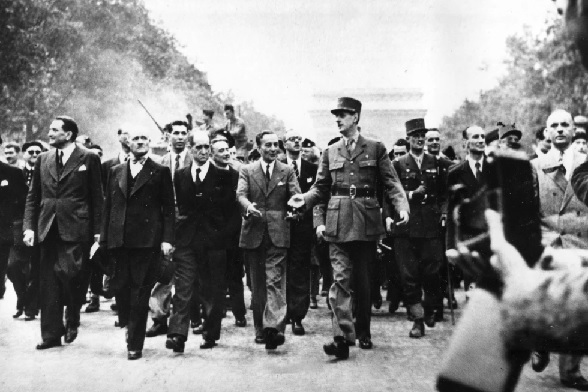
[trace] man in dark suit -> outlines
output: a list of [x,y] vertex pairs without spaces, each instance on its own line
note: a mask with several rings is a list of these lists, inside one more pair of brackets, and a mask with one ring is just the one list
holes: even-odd
[[[78,133],[78,126],[72,118],[65,116],[59,116],[51,123],[48,135],[50,145],[56,148],[41,154],[36,163],[32,182],[27,197],[24,222],[24,242],[28,247],[38,242],[41,248],[40,281],[41,332],[43,341],[37,345],[37,349],[45,349],[61,345],[61,336],[65,335],[65,343],[71,343],[76,339],[80,322],[80,309],[85,297],[88,284],[88,268],[87,261],[92,240],[99,241],[103,196],[101,181],[100,159],[97,155],[78,147],[74,143]],[[63,305],[67,306],[65,327],[63,320]]]
[[[442,298],[440,276],[439,272],[443,258],[443,247],[441,227],[446,217],[446,174],[435,156],[424,153],[426,127],[423,119],[414,119],[406,123],[407,135],[410,146],[410,153],[394,161],[393,165],[400,178],[410,205],[411,217],[410,222],[403,228],[395,228],[394,239],[395,257],[401,264],[404,303],[414,319],[414,324],[408,336],[414,338],[424,337],[425,323],[430,327],[435,326],[435,312],[440,306],[442,312]],[[395,220],[393,215],[386,220]]]
[[[15,229],[22,228],[22,220],[27,192],[28,190],[22,170],[16,167],[0,162],[0,299],[3,298],[5,291],[5,279],[11,247],[15,244],[15,239],[19,242],[23,241],[20,233],[15,233]],[[17,303],[17,309],[22,315],[22,310]],[[3,143],[0,138],[0,145]]]
[[[244,287],[243,282],[244,270],[242,250],[239,247],[239,238],[242,222],[242,218],[238,202],[236,199],[226,204],[224,208],[228,215],[225,233],[226,237],[227,263],[226,274],[226,282],[230,299],[231,310],[235,318],[235,325],[238,327],[244,327],[248,324],[245,317],[246,311],[244,299]],[[236,192],[240,172],[231,166],[232,162],[230,152],[231,142],[223,135],[217,135],[211,141],[212,161],[217,168],[226,172],[230,175],[234,192]]]
[[[462,186],[466,197],[472,197],[485,183],[485,173],[484,168],[486,163],[485,160],[486,138],[485,132],[480,126],[472,126],[464,130],[462,135],[465,142],[467,155],[465,160],[449,168],[447,179],[447,188],[449,193],[457,186]],[[456,227],[454,219],[447,219],[446,242],[446,250],[456,249]],[[471,283],[475,281],[476,277],[468,275],[464,277],[464,287],[467,291]],[[451,197],[449,197],[448,207],[448,211],[450,218],[455,207]]]
[[[300,218],[291,222],[291,232],[290,247],[288,251],[287,270],[287,317],[292,321],[292,330],[295,335],[305,335],[305,330],[301,322],[306,316],[310,303],[310,275],[311,255],[314,234],[312,210],[308,209]],[[300,133],[294,130],[289,130],[284,136],[283,140],[287,155],[285,163],[293,169],[302,192],[308,191],[315,181],[318,166],[302,159],[301,154],[302,137]]]
[[216,168],[210,161],[210,143],[208,133],[203,131],[195,131],[187,138],[192,152],[193,164],[175,173],[174,183],[179,215],[177,225],[177,240],[174,254],[175,272],[175,294],[173,298],[173,306],[174,312],[170,318],[166,347],[176,352],[183,352],[189,329],[190,317],[190,303],[192,299],[195,279],[199,280],[200,295],[205,311],[205,320],[202,333],[203,340],[200,349],[213,348],[219,340],[225,300],[226,246],[225,230],[228,219],[226,206],[235,199],[230,173]]
[[294,169],[276,160],[279,152],[279,140],[277,135],[270,131],[263,131],[255,137],[262,156],[262,160],[241,167],[237,195],[245,217],[241,230],[240,247],[244,249],[244,257],[250,268],[251,280],[253,316],[257,343],[265,343],[266,349],[274,349],[285,342],[284,334],[286,313],[286,266],[288,250],[290,243],[290,221],[286,220],[288,198],[300,192]]
[[[383,143],[363,137],[358,128],[361,111],[361,102],[351,97],[341,97],[332,112],[335,116],[342,138],[324,151],[320,161],[316,182],[308,192],[292,197],[289,203],[292,207],[299,208],[305,205],[308,209],[319,203],[327,203],[326,225],[317,228],[317,233],[322,233],[329,245],[334,281],[329,293],[329,299],[333,312],[333,325],[334,341],[323,346],[326,354],[335,356],[340,359],[348,359],[350,345],[354,345],[357,333],[360,349],[369,349],[373,347],[370,328],[371,316],[370,271],[375,259],[377,242],[385,232],[379,203],[376,197],[378,184],[385,189],[385,193],[397,212],[399,225],[407,223],[409,218],[409,205],[397,175],[392,166]],[[352,308],[352,287],[357,299],[356,320],[354,324]]]
[[[23,170],[24,177],[26,181],[26,187],[18,186],[25,189],[16,209],[8,202],[1,203],[4,208],[12,208],[12,213],[19,213],[20,219],[14,221],[14,239],[9,260],[7,274],[8,278],[12,281],[17,298],[17,312],[12,316],[16,318],[20,317],[25,312],[25,321],[30,321],[35,319],[38,313],[39,275],[39,251],[38,246],[28,247],[24,245],[22,234],[22,221],[27,192],[33,176],[35,163],[39,156],[43,151],[43,147],[41,143],[33,141],[24,143],[23,148],[25,163]],[[2,220],[6,223],[12,222]]]
[[111,168],[108,178],[101,234],[101,246],[108,250],[114,261],[115,268],[111,284],[116,294],[119,311],[119,325],[127,328],[127,338],[128,360],[141,359],[148,315],[148,303],[151,290],[156,280],[161,256],[167,257],[171,254],[174,237],[174,200],[171,173],[167,167],[157,164],[148,156],[150,139],[145,131],[131,131],[129,144],[132,155],[131,160]]
[[[188,125],[185,121],[178,120],[169,124],[170,132],[170,151],[162,157],[159,163],[170,169],[173,181],[176,171],[191,165],[192,161],[192,155],[187,147]],[[172,296],[173,281],[167,284],[157,282],[150,297],[150,315],[153,321],[153,325],[148,329],[146,337],[150,337],[166,334],[168,330],[167,325],[167,320],[170,314],[170,308]],[[176,205],[176,219],[178,213]]]

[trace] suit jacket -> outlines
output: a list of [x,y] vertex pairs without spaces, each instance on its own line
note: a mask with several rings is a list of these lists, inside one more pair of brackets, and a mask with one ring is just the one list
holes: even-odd
[[380,206],[377,197],[361,197],[351,198],[347,196],[331,196],[332,187],[348,188],[353,185],[358,189],[373,189],[374,193],[381,187],[392,204],[397,211],[410,211],[409,205],[397,174],[390,161],[385,148],[382,143],[364,137],[360,134],[353,152],[349,154],[342,139],[328,147],[321,157],[316,182],[304,196],[306,207],[310,208],[322,202],[327,204],[325,237],[327,241],[334,242],[363,241],[376,241],[385,233]]
[[173,186],[169,169],[154,162],[151,158],[147,158],[142,169],[136,176],[134,186],[129,194],[129,162],[122,163],[112,168],[109,173],[101,232],[101,245],[109,249],[125,247],[130,248],[142,248],[159,247],[162,242],[173,244],[174,240],[174,205]]
[[[318,166],[301,158],[301,164],[299,170],[299,176],[298,181],[300,189],[304,193],[310,189],[316,180]],[[309,242],[312,238],[313,228],[313,216],[312,207],[304,211],[299,221],[292,221],[291,229],[296,233],[303,233],[307,234]],[[287,161],[283,161],[284,164],[287,164]]]
[[0,244],[12,244],[16,241],[17,243],[22,241],[22,222],[28,189],[22,169],[0,162]]
[[455,238],[456,232],[456,226],[454,220],[454,216],[453,212],[456,206],[453,202],[452,198],[450,194],[456,185],[464,185],[466,197],[471,197],[477,193],[486,182],[486,161],[483,157],[481,180],[479,182],[476,178],[470,167],[469,162],[467,159],[450,167],[447,176],[447,188],[449,196],[448,207],[448,214],[446,236],[446,249],[456,249],[456,243]]
[[[447,214],[447,169],[434,155],[424,154],[420,170],[412,154],[406,154],[393,162],[393,166],[398,174],[409,201],[411,214],[408,224],[403,226],[395,226],[393,235],[398,236],[408,236],[412,238],[438,238],[442,235],[440,220],[442,214]],[[409,194],[416,189],[423,184],[426,190],[425,196],[415,195],[410,199]]]
[[118,154],[117,153],[117,157],[104,161],[101,166],[102,172],[102,178],[103,190],[107,189],[106,188],[107,182],[107,178],[111,168],[122,163],[119,158]]
[[[588,218],[588,207],[575,195],[572,181],[567,181],[564,174],[559,170],[559,152],[553,150],[531,162],[535,170],[536,181],[535,185],[539,196],[543,244],[547,246],[588,249],[588,227],[586,223]],[[586,159],[586,155],[573,152],[573,169],[579,167]],[[576,187],[578,185],[579,174],[576,178]]]
[[234,203],[236,198],[230,171],[219,170],[210,162],[208,171],[200,189],[201,196],[196,196],[197,190],[192,177],[190,165],[176,172],[174,183],[179,214],[176,224],[176,246],[183,247],[198,243],[208,249],[226,249],[228,224],[231,211],[227,207],[230,203]]
[[[172,160],[172,154],[173,153],[169,152],[162,157],[161,156],[160,164],[169,168],[171,173],[172,173],[172,180],[175,176],[174,170],[175,168],[175,161]],[[180,170],[186,167],[188,167],[192,164],[193,158],[191,153],[189,149],[188,150],[187,148],[185,157],[181,167]]]
[[[228,216],[226,235],[227,248],[237,248],[239,245],[239,238],[243,219],[241,214],[239,202],[238,202],[236,196],[234,199],[229,201],[225,206]],[[228,167],[231,178],[233,193],[236,195],[239,177],[239,171],[230,166]]]
[[39,243],[43,242],[53,223],[57,223],[58,232],[61,239],[68,242],[82,242],[91,241],[93,236],[100,233],[103,199],[100,159],[96,154],[76,146],[59,176],[56,161],[56,148],[40,155],[36,162],[32,182],[27,196],[23,230],[33,230]]
[[301,192],[293,168],[276,160],[268,186],[266,188],[266,179],[261,164],[262,160],[241,167],[237,191],[237,197],[244,214],[251,203],[256,203],[256,208],[262,213],[262,217],[248,216],[243,221],[239,246],[246,249],[254,249],[260,246],[265,231],[267,230],[274,247],[290,247],[290,222],[285,220],[287,209],[287,203],[291,196]]

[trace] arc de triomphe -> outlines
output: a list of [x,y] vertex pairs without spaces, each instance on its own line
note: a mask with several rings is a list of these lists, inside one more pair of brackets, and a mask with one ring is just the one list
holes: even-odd
[[356,98],[362,102],[362,111],[359,125],[364,135],[384,142],[388,150],[397,139],[405,136],[405,122],[413,118],[424,118],[426,111],[422,103],[423,93],[418,89],[362,89],[322,92],[313,94],[313,102],[309,112],[312,119],[317,145],[322,148],[326,147],[328,141],[339,135],[334,116],[329,111],[335,107],[338,98],[344,96]]

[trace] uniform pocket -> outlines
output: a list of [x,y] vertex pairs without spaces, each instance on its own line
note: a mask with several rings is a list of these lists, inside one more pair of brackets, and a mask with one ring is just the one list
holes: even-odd
[[367,236],[371,236],[376,235],[383,234],[384,230],[382,221],[382,217],[377,199],[371,199],[366,198],[364,201],[364,205],[366,212],[366,223],[365,227]]
[[337,236],[338,230],[338,225],[340,205],[341,200],[337,198],[335,199],[330,199],[328,203],[326,215],[326,227],[325,234],[328,236]]

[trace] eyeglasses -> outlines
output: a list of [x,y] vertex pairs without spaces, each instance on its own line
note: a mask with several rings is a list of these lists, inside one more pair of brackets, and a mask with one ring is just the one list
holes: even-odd
[[42,151],[40,150],[27,150],[26,153],[30,155],[38,155],[42,153]]

